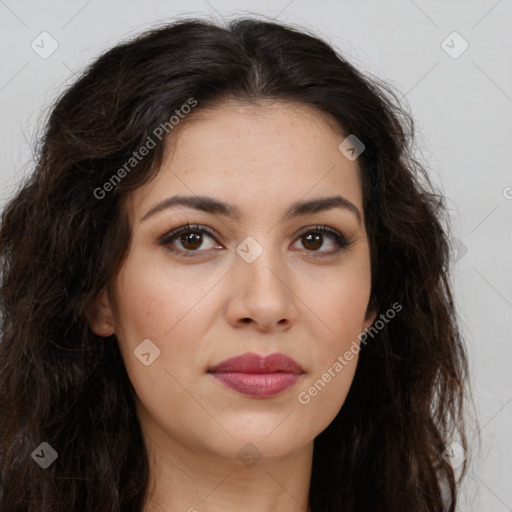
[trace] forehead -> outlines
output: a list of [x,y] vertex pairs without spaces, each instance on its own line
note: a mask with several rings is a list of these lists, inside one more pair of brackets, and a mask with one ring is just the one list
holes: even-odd
[[330,115],[304,104],[272,100],[260,100],[253,102],[227,101],[201,109],[200,104],[174,128],[167,140],[166,153],[160,169],[152,180],[133,192],[130,201],[135,222],[154,203],[172,194],[209,195],[237,205],[243,210],[261,210],[263,204],[271,205],[295,202],[299,199],[339,193],[362,209],[362,195],[358,161],[350,161],[339,151],[338,146],[346,136],[340,124]]

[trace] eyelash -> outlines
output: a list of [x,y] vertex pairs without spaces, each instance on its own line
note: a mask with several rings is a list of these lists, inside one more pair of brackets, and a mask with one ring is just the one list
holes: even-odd
[[[208,227],[194,224],[190,225],[187,223],[186,225],[168,232],[159,239],[159,244],[165,247],[173,253],[187,257],[197,257],[194,253],[199,253],[202,251],[184,251],[172,246],[171,243],[174,239],[181,235],[191,232],[205,233],[217,241],[215,233]],[[333,238],[338,248],[332,251],[305,251],[312,253],[309,257],[323,257],[332,256],[346,249],[353,241],[348,241],[340,233],[325,225],[319,225],[308,229],[299,234],[297,240],[310,233],[328,234]]]

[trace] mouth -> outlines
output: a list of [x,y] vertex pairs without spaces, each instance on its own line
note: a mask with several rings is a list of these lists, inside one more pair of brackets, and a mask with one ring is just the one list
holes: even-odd
[[297,383],[305,372],[298,362],[283,354],[276,353],[265,356],[252,353],[248,353],[228,359],[213,367],[209,368],[208,372],[221,384],[245,396],[253,398],[269,398],[279,395]]

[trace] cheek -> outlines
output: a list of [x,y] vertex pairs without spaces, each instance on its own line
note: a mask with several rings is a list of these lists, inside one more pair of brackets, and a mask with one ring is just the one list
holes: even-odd
[[124,332],[131,338],[149,338],[154,337],[160,340],[177,331],[184,335],[182,331],[190,325],[190,319],[194,317],[194,311],[198,305],[213,285],[207,281],[196,274],[187,276],[190,271],[176,268],[169,272],[170,267],[163,264],[161,259],[138,256],[134,252],[127,260],[119,274],[116,287],[116,293],[118,309],[116,316]]
[[[142,259],[135,250],[130,255],[117,276],[115,290],[117,308],[114,314],[114,323],[119,346],[129,378],[141,403],[156,417],[161,413],[161,406],[169,402],[169,395],[178,400],[183,391],[172,376],[175,375],[179,382],[185,383],[189,377],[189,369],[194,358],[196,344],[194,340],[200,339],[197,304],[205,293],[195,287],[190,287],[181,272],[177,278],[173,277],[157,258],[152,259],[146,254]],[[144,340],[150,339],[153,345],[145,343],[150,353],[150,364],[145,365],[137,355],[143,353],[139,348]],[[186,339],[186,343],[179,342]]]
[[359,355],[360,343],[358,336],[362,333],[371,287],[370,272],[363,260],[350,267],[345,268],[333,279],[320,280],[319,286],[313,294],[310,289],[308,296],[308,304],[313,312],[318,312],[318,329],[313,339],[317,340],[315,348],[310,347],[310,352],[316,363],[308,378],[297,392],[297,400],[302,410],[302,418],[309,430],[319,433],[331,422],[342,407],[353,381]]
[[345,361],[345,365],[336,360],[339,353],[335,352],[326,365],[310,376],[301,388],[297,390],[296,399],[299,410],[298,414],[301,419],[301,427],[314,437],[324,430],[333,420],[341,409],[352,384],[357,364],[357,355],[350,361]]
[[[173,269],[171,274],[168,266],[162,264],[162,260],[145,253],[133,251],[127,259],[118,276],[115,289],[117,309],[114,316],[114,323],[119,346],[128,374],[141,401],[146,404],[164,403],[171,388],[178,396],[182,391],[169,374],[173,375],[183,384],[191,383],[195,366],[201,358],[201,341],[204,337],[204,331],[208,329],[209,308],[211,304],[208,292],[219,278],[198,275],[197,269],[193,275],[190,270]],[[140,347],[142,342],[148,338],[156,348],[150,347],[158,356],[147,367],[135,356],[142,353]]]
[[316,286],[303,291],[302,295],[307,298],[306,303],[314,317],[315,313],[318,318],[319,332],[324,342],[323,346],[326,351],[332,354],[335,350],[342,350],[347,342],[349,342],[361,332],[366,315],[371,288],[371,279],[369,270],[364,265],[358,264],[348,268],[344,268],[334,275],[330,274],[325,278],[316,281]]
[[331,291],[328,296],[324,295],[325,300],[321,325],[322,336],[316,338],[318,342],[315,349],[310,349],[311,357],[317,362],[302,386],[297,391],[296,397],[301,413],[301,421],[305,429],[315,435],[324,430],[332,421],[341,409],[352,384],[357,365],[359,355],[360,343],[358,336],[361,332],[361,327],[364,320],[369,292],[363,288],[357,293],[349,292],[341,288]]

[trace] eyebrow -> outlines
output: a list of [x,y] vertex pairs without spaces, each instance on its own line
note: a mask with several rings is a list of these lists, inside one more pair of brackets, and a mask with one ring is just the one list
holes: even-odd
[[[178,206],[183,206],[205,212],[236,219],[239,219],[243,214],[239,207],[233,204],[223,202],[208,196],[191,196],[177,195],[165,199],[151,207],[141,218],[141,222],[161,211]],[[352,212],[357,218],[360,225],[362,221],[362,219],[359,209],[351,202],[340,195],[327,197],[315,198],[310,200],[300,201],[291,204],[281,218],[281,221],[288,220],[295,217],[329,210],[335,208],[340,208]]]

